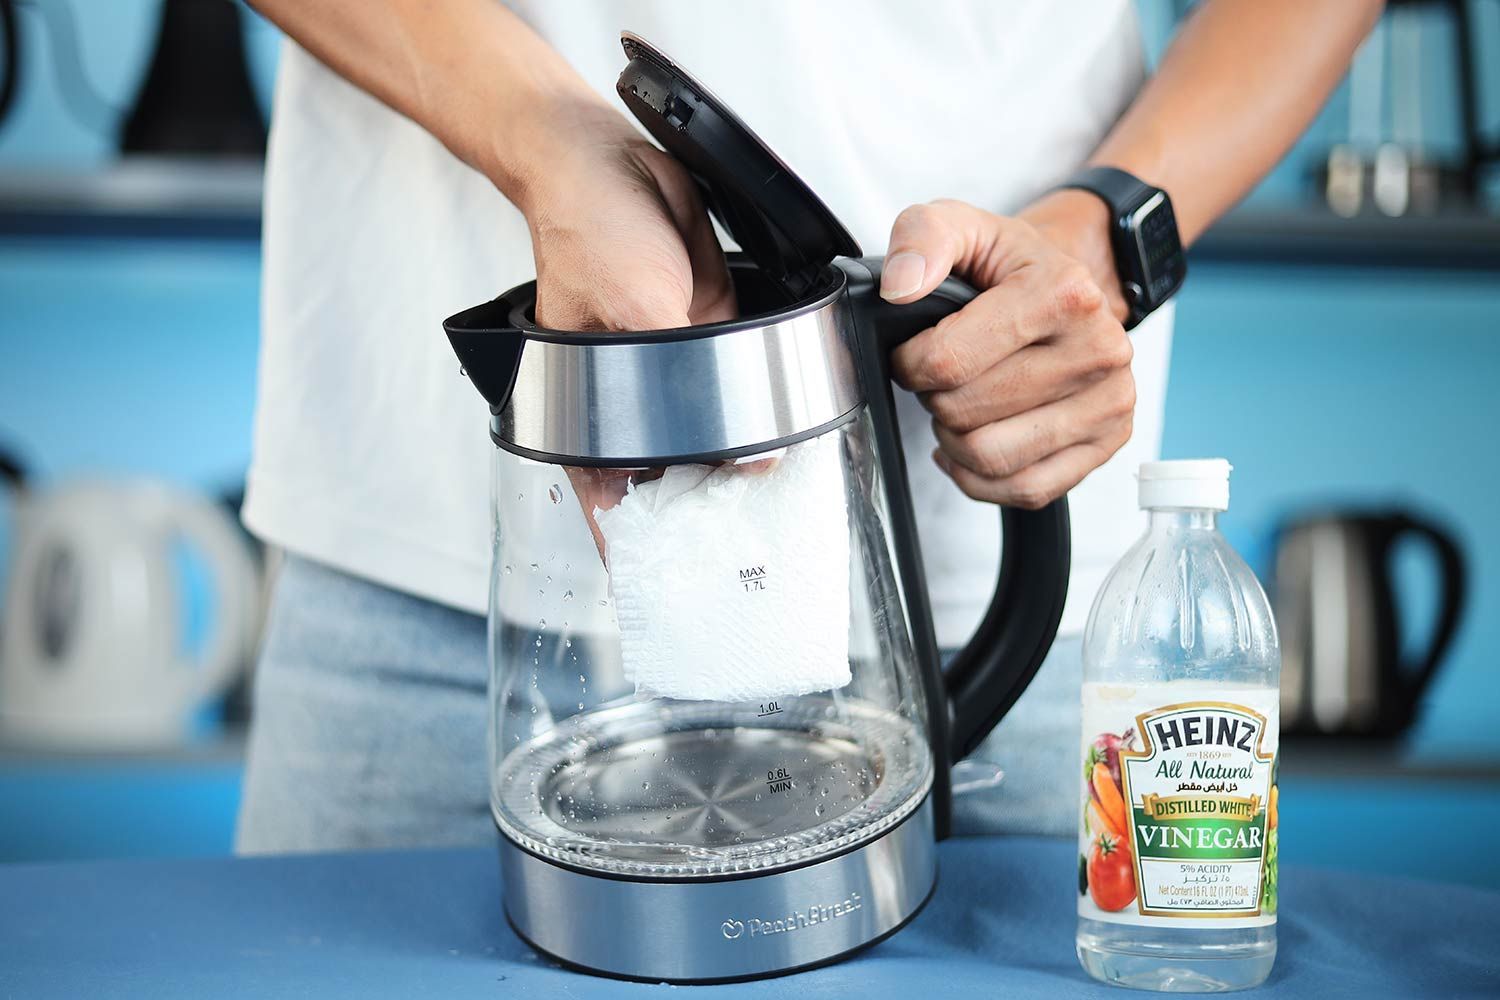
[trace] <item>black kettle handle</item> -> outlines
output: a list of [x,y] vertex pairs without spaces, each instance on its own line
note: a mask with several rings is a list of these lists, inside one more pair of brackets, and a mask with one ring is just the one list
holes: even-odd
[[1387,575],[1386,586],[1391,590],[1389,554],[1403,536],[1414,535],[1428,542],[1438,557],[1441,577],[1441,609],[1426,651],[1412,661],[1399,665],[1399,675],[1405,683],[1406,710],[1414,711],[1415,703],[1430,682],[1454,638],[1467,598],[1467,571],[1464,557],[1457,543],[1449,533],[1433,523],[1406,513],[1398,513],[1391,518],[1382,559]]
[[946,835],[949,818],[948,765],[973,751],[1018,699],[1037,672],[1057,633],[1068,588],[1070,557],[1070,524],[1065,496],[1037,511],[1000,507],[1004,543],[995,592],[974,635],[943,673],[939,658],[895,406],[889,355],[895,347],[965,305],[977,292],[957,279],[947,279],[932,293],[917,302],[895,306],[879,297],[880,258],[839,261],[848,278],[848,296],[860,333],[860,353],[859,362],[867,387],[882,474],[886,480],[893,538],[912,635],[932,716],[928,722],[939,773],[935,793],[939,837]]

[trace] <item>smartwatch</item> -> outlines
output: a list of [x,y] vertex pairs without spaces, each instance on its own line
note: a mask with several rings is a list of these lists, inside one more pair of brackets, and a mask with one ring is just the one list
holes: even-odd
[[1118,274],[1129,310],[1124,326],[1130,330],[1179,290],[1186,274],[1186,261],[1170,198],[1164,190],[1147,184],[1126,171],[1102,166],[1080,170],[1058,189],[1081,189],[1095,194],[1109,207],[1112,218],[1110,237]]

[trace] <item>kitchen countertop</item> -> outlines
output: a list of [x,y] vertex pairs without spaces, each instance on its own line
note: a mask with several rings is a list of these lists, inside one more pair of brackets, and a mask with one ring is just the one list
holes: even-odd
[[[562,970],[531,952],[512,932],[502,916],[496,855],[488,848],[258,858],[0,866],[0,995],[34,997],[478,997],[657,996],[664,987],[611,981]],[[932,902],[906,930],[850,961],[786,978],[703,989],[727,996],[891,996],[1122,997],[1084,976],[1073,955],[1075,853],[1071,844],[1035,838],[956,839],[942,844],[940,886]],[[1269,983],[1257,996],[1332,997],[1414,996],[1475,997],[1500,995],[1500,892],[1290,866],[1281,869],[1281,953]],[[1373,830],[1350,830],[1350,836],[1379,837]]]

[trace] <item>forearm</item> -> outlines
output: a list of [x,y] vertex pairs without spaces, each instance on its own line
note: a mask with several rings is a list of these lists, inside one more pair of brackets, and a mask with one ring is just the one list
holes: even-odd
[[425,128],[458,157],[490,178],[508,198],[525,208],[528,194],[552,157],[581,130],[618,129],[624,122],[543,39],[501,4],[488,0],[250,0],[252,5],[290,37],[346,79]]
[[1185,23],[1158,70],[1089,161],[1094,164],[1119,167],[1169,191],[1184,244],[1190,243],[1262,178],[1303,133],[1346,70],[1357,47],[1376,22],[1383,5],[1382,0],[1207,0]]

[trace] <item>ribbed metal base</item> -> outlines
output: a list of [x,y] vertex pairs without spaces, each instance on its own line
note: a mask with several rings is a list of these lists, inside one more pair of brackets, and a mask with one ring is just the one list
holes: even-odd
[[568,965],[611,976],[656,982],[697,983],[768,977],[831,962],[895,932],[921,908],[936,882],[936,859],[930,798],[903,822],[872,842],[817,863],[776,873],[711,879],[638,881],[589,873],[540,858],[501,836],[500,850],[506,912],[516,931],[536,949]]

